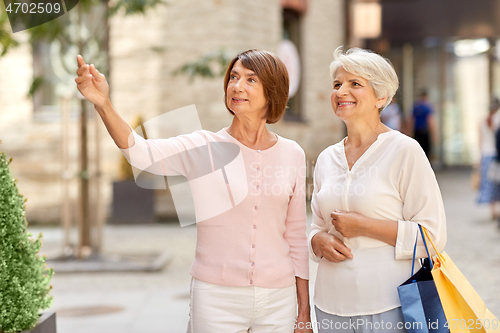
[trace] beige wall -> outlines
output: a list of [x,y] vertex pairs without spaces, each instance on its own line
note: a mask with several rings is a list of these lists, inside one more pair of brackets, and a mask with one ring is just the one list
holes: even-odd
[[7,56],[0,58],[0,126],[0,150],[5,152],[14,159],[11,164],[12,174],[18,181],[19,191],[28,198],[27,207],[27,216],[35,218],[33,214],[48,217],[57,218],[57,209],[55,205],[58,201],[54,199],[59,197],[59,188],[58,184],[59,170],[57,145],[58,144],[60,124],[33,122],[33,106],[31,100],[27,96],[33,75],[33,59],[30,46],[26,43],[29,35],[22,31],[14,36],[21,42],[21,46],[9,52]]
[[[196,105],[204,129],[215,131],[230,124],[231,116],[224,107],[223,98],[222,78],[206,79],[198,78],[191,82],[186,76],[172,76],[173,70],[186,63],[194,61],[204,54],[224,48],[232,54],[251,48],[260,48],[276,52],[281,38],[281,8],[279,0],[180,0],[169,2],[168,6],[150,11],[144,16],[115,17],[111,19],[110,52],[111,66],[110,79],[113,103],[120,114],[130,123],[139,114],[146,120],[169,111],[192,104]],[[61,160],[61,128],[60,117],[53,115],[43,122],[33,114],[31,101],[25,98],[32,76],[32,55],[29,47],[23,47],[0,60],[0,137],[4,141],[0,148],[15,158],[11,169],[18,179],[21,192],[28,198],[27,214],[30,221],[58,221],[60,212],[62,167]],[[302,66],[303,122],[282,121],[269,127],[283,136],[296,140],[305,150],[311,166],[319,153],[328,146],[339,141],[343,136],[343,125],[333,114],[330,103],[331,82],[327,71],[333,51],[343,40],[342,0],[312,0],[302,22]],[[121,154],[100,124],[104,194],[107,209],[111,201],[111,181],[116,179]],[[70,151],[71,165],[69,174],[76,175],[78,159],[78,125],[76,117],[71,123]],[[74,195],[77,189],[75,177],[71,191]],[[156,136],[169,136],[157,130]],[[158,211],[165,212],[168,208],[158,207]],[[92,126],[90,136],[94,137],[95,130]],[[91,157],[95,145],[91,142]]]

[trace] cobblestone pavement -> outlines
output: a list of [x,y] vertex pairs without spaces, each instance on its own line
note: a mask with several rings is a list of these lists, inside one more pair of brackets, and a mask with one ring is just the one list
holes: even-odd
[[[170,333],[185,332],[189,314],[189,287],[190,279],[189,270],[194,254],[196,235],[196,230],[193,226],[181,228],[177,223],[167,224],[132,226],[106,226],[104,233],[104,253],[146,253],[168,251],[172,254],[173,259],[163,271],[154,273],[56,273],[52,280],[54,301],[51,309],[57,312],[58,333]],[[469,184],[470,173],[466,170],[449,170],[438,174],[438,179],[443,195],[448,221],[448,241],[446,251],[481,296],[490,310],[500,318],[500,230],[497,223],[490,220],[488,207],[477,207],[474,202],[474,195]],[[58,228],[39,228],[29,228],[34,233],[44,231],[44,245],[42,252],[50,257],[57,255],[61,249],[62,231]],[[311,261],[311,288],[313,284],[316,266]]]

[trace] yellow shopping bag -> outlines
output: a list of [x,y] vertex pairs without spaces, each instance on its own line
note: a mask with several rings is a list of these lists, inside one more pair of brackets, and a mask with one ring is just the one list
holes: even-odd
[[483,301],[472,286],[445,252],[439,253],[429,236],[427,230],[423,228],[426,239],[431,243],[437,255],[433,257],[434,266],[431,272],[439,295],[448,324],[451,333],[463,333],[467,332],[482,333],[500,333],[500,322],[486,307]]

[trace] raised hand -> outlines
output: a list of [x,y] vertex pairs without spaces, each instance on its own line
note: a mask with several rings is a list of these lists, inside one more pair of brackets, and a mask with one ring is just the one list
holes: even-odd
[[96,109],[102,108],[105,104],[109,102],[109,86],[104,75],[99,72],[93,65],[86,64],[82,56],[78,54],[77,58],[78,68],[76,72],[78,76],[75,80],[78,89],[85,98],[95,105]]
[[78,68],[77,72],[78,76],[75,80],[78,89],[86,99],[93,103],[110,135],[118,147],[123,149],[128,148],[135,143],[129,143],[129,137],[132,131],[130,127],[113,108],[109,98],[109,86],[104,75],[98,72],[94,65],[90,65],[86,64],[82,56],[77,55]]

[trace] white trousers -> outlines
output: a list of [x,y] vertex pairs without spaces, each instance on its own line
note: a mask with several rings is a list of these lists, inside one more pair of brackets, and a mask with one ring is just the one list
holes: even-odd
[[191,286],[190,320],[187,333],[244,333],[248,332],[257,333],[292,333],[297,313],[297,301],[295,285],[285,288],[273,289],[254,287],[230,287],[211,284],[192,278]]

